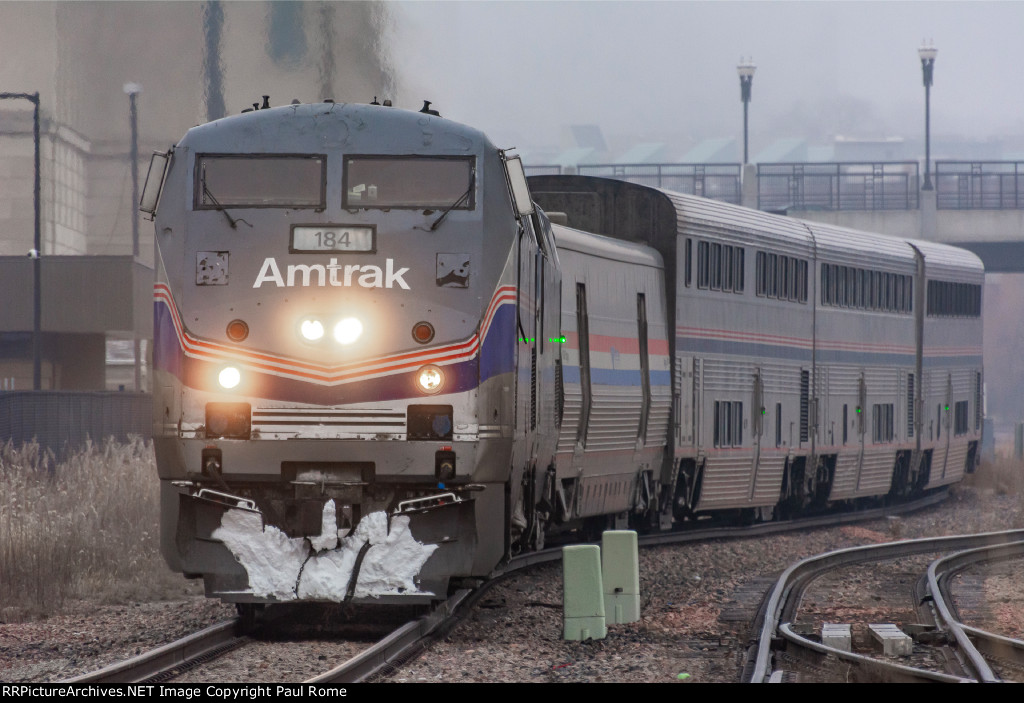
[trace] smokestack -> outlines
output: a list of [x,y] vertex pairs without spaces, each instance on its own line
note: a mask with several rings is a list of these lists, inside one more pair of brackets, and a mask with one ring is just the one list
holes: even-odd
[[318,69],[319,87],[319,95],[331,95],[335,93],[334,86],[334,81],[336,69],[334,47],[337,42],[335,27],[335,8],[332,3],[324,2],[319,8],[318,36],[317,41],[319,53]]
[[206,104],[208,122],[227,116],[223,90],[223,66],[220,51],[224,19],[222,3],[218,0],[209,0],[205,4],[203,14],[204,46],[203,66],[204,86],[204,97]]

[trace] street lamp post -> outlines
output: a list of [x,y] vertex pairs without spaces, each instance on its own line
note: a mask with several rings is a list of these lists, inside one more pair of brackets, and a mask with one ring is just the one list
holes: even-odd
[[[124,84],[123,89],[129,98],[130,144],[130,169],[132,181],[132,205],[129,209],[131,216],[132,247],[133,265],[137,261],[140,253],[139,234],[139,188],[138,165],[138,127],[137,96],[142,90],[139,84],[131,82]],[[136,330],[133,312],[132,326],[133,330],[134,388],[136,392],[142,391],[141,374],[141,345]]]
[[132,232],[133,258],[139,258],[139,245],[138,207],[139,203],[138,168],[138,130],[137,107],[137,96],[141,91],[141,86],[135,83],[125,83],[123,89],[129,98],[130,143],[130,164],[132,183]]
[[741,62],[737,67],[737,72],[739,76],[741,89],[741,100],[743,103],[743,163],[745,166],[748,162],[748,108],[751,97],[751,91],[753,76],[756,70],[756,66],[752,63],[752,59],[748,58],[745,62],[741,57]]
[[921,60],[923,75],[923,82],[925,89],[925,140],[926,154],[924,180],[922,190],[933,190],[930,174],[930,89],[932,85],[934,64],[937,53],[937,49],[930,44],[921,46],[918,51]]
[[41,187],[40,164],[40,93],[14,93],[2,92],[0,99],[23,99],[33,103],[34,174],[34,231],[33,248],[29,254],[33,261],[33,390],[37,391],[41,390],[41,228]]

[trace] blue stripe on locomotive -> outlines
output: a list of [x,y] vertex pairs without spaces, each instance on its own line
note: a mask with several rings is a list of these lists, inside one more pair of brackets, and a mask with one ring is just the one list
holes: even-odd
[[174,327],[171,312],[168,305],[159,301],[154,301],[154,336],[153,359],[154,368],[171,374],[176,377],[180,378],[182,374],[182,364],[183,356]]
[[515,363],[515,346],[517,342],[515,331],[515,317],[516,305],[510,303],[499,306],[495,313],[482,344],[479,361],[479,378],[481,382],[502,374],[514,372]]
[[[330,405],[404,399],[422,399],[426,397],[416,390],[415,376],[418,368],[393,375],[329,386],[257,372],[259,378],[257,395],[271,400]],[[496,310],[478,357],[443,366],[446,379],[445,393],[465,392],[476,388],[479,382],[494,376],[514,371],[514,337],[515,306],[507,303]],[[168,304],[158,301],[154,305],[154,322],[155,328],[154,367],[173,375],[190,387],[205,388],[225,362],[187,358],[181,350]]]

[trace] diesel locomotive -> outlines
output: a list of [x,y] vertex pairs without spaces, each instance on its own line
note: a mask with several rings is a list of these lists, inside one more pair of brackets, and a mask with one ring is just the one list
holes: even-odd
[[812,510],[906,497],[958,481],[974,465],[982,427],[981,296],[984,271],[976,256],[953,247],[840,229],[617,180],[576,176],[526,177],[521,162],[474,129],[436,115],[380,105],[317,103],[253,110],[194,127],[169,152],[154,155],[141,207],[154,218],[157,246],[154,333],[154,433],[161,492],[162,552],[173,570],[203,579],[208,595],[243,604],[290,601],[423,602],[442,598],[455,583],[486,576],[511,553],[539,548],[555,532],[629,526],[657,531],[707,517],[768,520]]

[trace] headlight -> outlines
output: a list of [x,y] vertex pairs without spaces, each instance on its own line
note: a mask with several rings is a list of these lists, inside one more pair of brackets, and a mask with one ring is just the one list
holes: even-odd
[[232,389],[239,385],[241,379],[240,372],[236,367],[226,367],[221,370],[218,376],[218,380],[221,386],[226,389]]
[[444,380],[444,376],[440,368],[433,365],[429,365],[421,368],[417,374],[417,381],[421,390],[426,393],[437,393],[442,387]]
[[337,323],[334,329],[334,335],[336,340],[341,344],[346,345],[355,342],[360,336],[363,330],[363,324],[356,318],[351,317],[343,319]]
[[324,333],[324,326],[319,320],[313,319],[304,319],[300,324],[300,333],[305,340],[312,342],[317,341],[323,337]]

